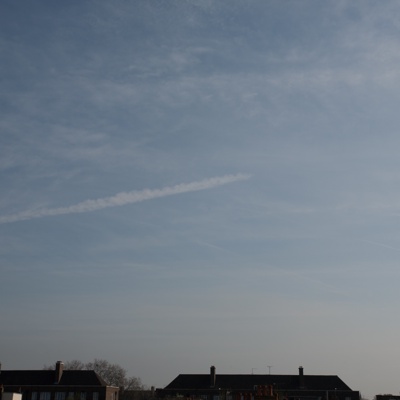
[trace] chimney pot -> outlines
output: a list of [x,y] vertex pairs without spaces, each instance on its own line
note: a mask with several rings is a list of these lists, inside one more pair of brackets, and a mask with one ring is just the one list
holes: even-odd
[[58,383],[60,382],[63,371],[64,365],[62,361],[58,361],[56,362],[55,375],[55,382]]
[[210,371],[210,385],[211,387],[215,387],[216,379],[216,370],[215,366],[211,366]]
[[300,366],[299,369],[299,385],[301,389],[302,389],[306,388],[304,372],[304,370],[302,366]]

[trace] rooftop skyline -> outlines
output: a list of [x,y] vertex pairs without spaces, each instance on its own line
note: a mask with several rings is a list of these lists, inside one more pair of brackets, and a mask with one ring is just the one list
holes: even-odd
[[163,387],[180,373],[205,373],[215,364],[218,373],[258,373],[295,374],[302,364],[306,374],[338,375],[354,390],[371,399],[376,393],[399,393],[400,353],[398,342],[400,323],[397,317],[400,244],[399,133],[399,3],[366,1],[158,0],[121,0],[19,1],[0,1],[1,94],[0,121],[0,180],[1,362],[4,369],[37,369],[56,361],[104,359],[118,363],[149,386]]

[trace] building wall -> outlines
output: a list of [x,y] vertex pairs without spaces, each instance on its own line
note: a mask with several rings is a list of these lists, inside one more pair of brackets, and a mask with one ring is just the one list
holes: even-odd
[[1,394],[1,400],[20,400],[22,399],[22,395],[19,393],[5,392]]
[[118,396],[119,388],[113,387],[99,387],[77,386],[6,386],[6,391],[20,393],[22,396],[22,400],[118,400]]

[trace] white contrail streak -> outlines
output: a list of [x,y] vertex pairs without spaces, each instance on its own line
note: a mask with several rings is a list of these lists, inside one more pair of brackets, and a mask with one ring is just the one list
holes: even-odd
[[120,192],[113,196],[91,200],[86,200],[77,204],[65,207],[51,208],[47,208],[39,210],[29,210],[15,214],[0,216],[0,224],[10,223],[30,219],[67,214],[90,212],[103,209],[109,207],[115,207],[178,194],[209,189],[230,183],[242,180],[249,179],[251,175],[243,174],[238,174],[234,175],[228,175],[206,179],[201,181],[197,181],[189,183],[184,183],[159,189],[146,189],[138,191],[124,192]]

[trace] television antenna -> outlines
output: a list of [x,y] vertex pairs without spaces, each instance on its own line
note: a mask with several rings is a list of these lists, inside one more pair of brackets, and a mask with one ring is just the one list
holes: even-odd
[[268,365],[267,368],[268,368],[269,376],[271,373],[271,369],[273,366],[272,365]]

